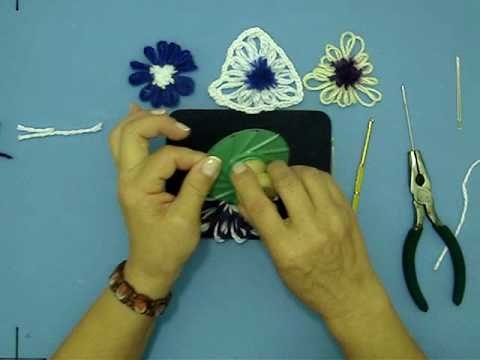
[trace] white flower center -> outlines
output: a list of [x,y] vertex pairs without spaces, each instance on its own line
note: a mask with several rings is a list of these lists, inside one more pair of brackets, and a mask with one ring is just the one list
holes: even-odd
[[168,64],[163,66],[155,65],[151,66],[149,70],[150,74],[152,74],[154,78],[153,80],[153,84],[161,88],[161,89],[165,89],[169,84],[174,84],[176,80],[172,77],[177,73],[177,71],[174,66]]

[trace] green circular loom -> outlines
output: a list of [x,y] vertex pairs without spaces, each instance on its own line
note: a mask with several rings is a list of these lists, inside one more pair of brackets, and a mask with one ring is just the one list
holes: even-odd
[[288,163],[289,155],[289,148],[287,142],[278,134],[268,130],[260,129],[246,129],[229,135],[214,145],[209,151],[209,155],[216,156],[222,159],[223,165],[221,172],[208,197],[232,204],[237,204],[237,199],[234,187],[230,179],[230,174],[235,164],[239,162],[244,162],[250,160],[259,160],[267,164],[275,160],[282,160]]

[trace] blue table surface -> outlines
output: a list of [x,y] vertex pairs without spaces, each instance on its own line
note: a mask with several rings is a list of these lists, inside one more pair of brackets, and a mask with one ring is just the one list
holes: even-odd
[[[218,108],[207,93],[207,86],[218,76],[228,45],[245,29],[256,25],[265,29],[284,48],[302,75],[314,68],[327,42],[338,43],[340,34],[348,29],[364,36],[385,99],[372,110],[358,106],[347,109],[320,105],[317,92],[307,92],[303,103],[295,108],[322,110],[331,116],[336,144],[335,178],[350,197],[368,116],[376,117],[359,215],[372,261],[404,322],[431,358],[480,358],[479,271],[480,190],[477,173],[471,178],[471,207],[460,238],[467,262],[468,280],[464,303],[458,308],[451,303],[452,273],[449,259],[437,274],[431,268],[443,244],[428,224],[417,253],[417,267],[421,284],[432,308],[426,315],[417,310],[407,292],[401,270],[401,250],[406,233],[414,218],[408,186],[407,157],[408,136],[401,103],[400,83],[407,84],[417,144],[422,149],[434,186],[437,209],[443,221],[454,230],[463,204],[460,185],[467,168],[479,155],[480,122],[474,110],[478,100],[479,67],[480,2],[474,0],[452,1],[402,0],[272,1],[102,0],[20,0],[21,12],[15,12],[15,0],[0,0],[0,150],[15,155],[15,161],[0,160],[0,272],[3,278],[0,305],[0,357],[14,355],[14,327],[21,326],[21,356],[49,356],[107,283],[106,276],[127,253],[127,235],[116,200],[115,175],[107,143],[108,132],[127,111],[128,103],[137,99],[138,89],[128,85],[129,60],[142,59],[142,47],[165,38],[192,50],[200,69],[193,75],[198,88],[193,96],[182,99],[181,108]],[[283,287],[261,242],[250,242],[242,246],[231,242],[221,245],[204,240],[177,283],[173,304],[160,325],[148,351],[148,358],[339,358],[342,354],[320,320]],[[39,127],[78,128],[91,126],[102,120],[106,128],[101,134],[17,142],[17,123]],[[463,58],[464,131],[455,128],[455,82],[454,59],[457,54]]]

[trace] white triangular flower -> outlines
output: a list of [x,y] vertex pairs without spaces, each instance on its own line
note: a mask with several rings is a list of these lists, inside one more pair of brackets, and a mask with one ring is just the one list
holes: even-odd
[[221,76],[210,85],[209,94],[218,104],[236,110],[251,114],[255,114],[264,111],[272,111],[276,109],[289,107],[300,103],[304,97],[302,82],[294,66],[282,48],[280,48],[268,34],[257,26],[245,31],[235,40],[227,51],[226,60],[222,67]]

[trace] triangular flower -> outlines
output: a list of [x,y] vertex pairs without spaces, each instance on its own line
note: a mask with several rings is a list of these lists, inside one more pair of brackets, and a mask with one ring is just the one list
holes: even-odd
[[220,105],[236,110],[251,114],[255,114],[264,111],[272,111],[276,109],[289,107],[300,103],[304,97],[302,82],[293,64],[285,53],[266,32],[256,27],[244,31],[232,44],[228,50],[225,62],[222,69],[220,78],[214,81],[209,88],[209,95]]

